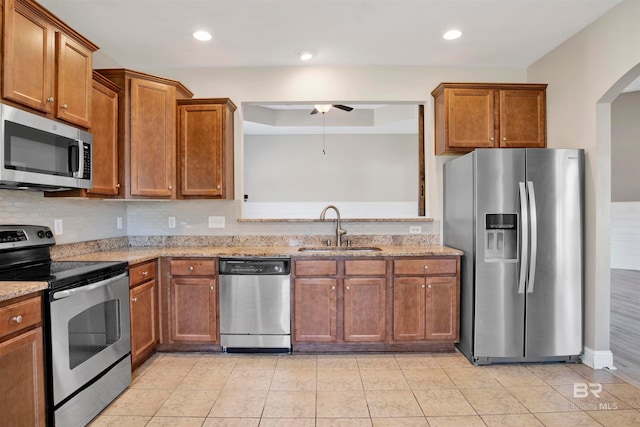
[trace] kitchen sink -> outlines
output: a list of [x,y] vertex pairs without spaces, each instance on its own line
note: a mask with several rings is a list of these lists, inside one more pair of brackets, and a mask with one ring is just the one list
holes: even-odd
[[325,246],[323,247],[301,247],[297,250],[300,252],[327,252],[334,251],[357,252],[377,252],[383,250],[378,247],[368,247],[346,246],[339,247],[333,246]]

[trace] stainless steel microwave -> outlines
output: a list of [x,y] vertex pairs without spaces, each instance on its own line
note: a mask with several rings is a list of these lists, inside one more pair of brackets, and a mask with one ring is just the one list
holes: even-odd
[[56,121],[0,103],[0,129],[3,146],[0,152],[0,189],[25,189],[45,191],[60,191],[73,188],[91,188],[93,184],[92,164],[93,154],[92,145],[93,139],[90,133]]

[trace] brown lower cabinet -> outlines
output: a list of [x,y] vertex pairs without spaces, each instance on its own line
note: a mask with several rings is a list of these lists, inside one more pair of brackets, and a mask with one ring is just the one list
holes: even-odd
[[186,344],[188,349],[188,344],[215,344],[219,343],[217,283],[216,276],[216,259],[206,258],[189,259],[181,258],[172,258],[169,262],[169,273],[170,301],[169,305],[170,317],[169,329],[170,343],[175,344]]
[[418,258],[378,259],[298,259],[293,261],[293,311],[294,351],[391,351],[416,350],[451,351],[458,340],[459,330],[459,281],[457,257],[422,257]]
[[45,400],[43,340],[41,309],[41,295],[32,298],[11,300],[0,304],[0,397],[0,412],[2,419],[0,424],[5,425],[45,426]]
[[138,366],[154,353],[159,341],[159,334],[157,266],[157,260],[132,265],[129,270],[130,278],[131,347],[133,368]]

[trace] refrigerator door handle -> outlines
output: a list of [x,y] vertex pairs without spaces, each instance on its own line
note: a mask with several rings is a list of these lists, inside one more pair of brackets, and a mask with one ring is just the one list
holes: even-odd
[[520,207],[521,229],[521,240],[520,263],[520,268],[518,286],[518,294],[523,294],[525,291],[526,280],[528,267],[529,255],[528,250],[529,252],[529,219],[526,187],[524,182],[519,182]]
[[531,252],[529,262],[529,272],[527,293],[533,293],[535,282],[535,274],[537,259],[537,207],[533,182],[527,181],[527,187],[529,196],[530,208],[529,212],[530,218],[531,244]]

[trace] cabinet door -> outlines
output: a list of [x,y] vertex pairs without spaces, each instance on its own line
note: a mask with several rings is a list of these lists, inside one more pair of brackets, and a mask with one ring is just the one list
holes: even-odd
[[337,338],[336,314],[337,310],[336,304],[337,280],[329,278],[305,278],[294,280],[294,337],[296,341],[307,342],[335,342]]
[[445,122],[448,127],[447,134],[447,148],[490,148],[495,146],[495,100],[494,89],[446,89],[445,92],[447,108]]
[[219,105],[184,105],[179,107],[179,126],[180,166],[179,172],[180,180],[180,196],[198,196],[214,198],[223,198],[224,156],[224,139],[222,127],[223,113],[223,107]]
[[359,342],[381,342],[385,340],[386,315],[386,282],[384,278],[345,278],[344,283],[344,340]]
[[161,198],[170,198],[174,197],[175,165],[175,132],[176,98],[175,87],[139,79],[131,79],[130,132],[130,190],[131,196],[141,196]]
[[92,52],[79,43],[57,31],[56,36],[56,73],[57,77],[56,110],[56,117],[66,121],[86,128],[90,127],[91,112],[92,70]]
[[88,194],[111,196],[118,195],[120,190],[119,180],[118,143],[118,94],[98,82],[93,82],[91,107],[92,111],[91,132],[93,136],[93,188],[87,190]]
[[546,98],[544,90],[500,90],[500,147],[527,148],[542,148],[546,146]]
[[213,278],[201,278],[188,277],[171,279],[171,337],[174,342],[201,342],[214,343],[218,341],[216,282]]
[[424,340],[426,337],[425,320],[426,312],[426,279],[423,277],[403,277],[394,279],[393,302],[393,328],[394,340],[405,341]]
[[45,426],[44,375],[42,335],[42,328],[38,327],[0,344],[0,397],[0,413],[4,422],[8,425]]
[[53,88],[54,62],[54,35],[52,26],[42,18],[23,5],[19,0],[4,0],[4,29],[3,68],[3,97],[41,111],[49,113],[53,110],[54,92]]
[[130,290],[131,302],[130,308],[131,316],[131,338],[132,364],[134,364],[149,351],[156,346],[158,339],[157,288],[157,284],[155,280],[151,280],[135,287]]
[[457,340],[459,327],[458,298],[457,282],[455,277],[430,277],[426,279],[427,286],[426,301],[426,338],[430,340]]

